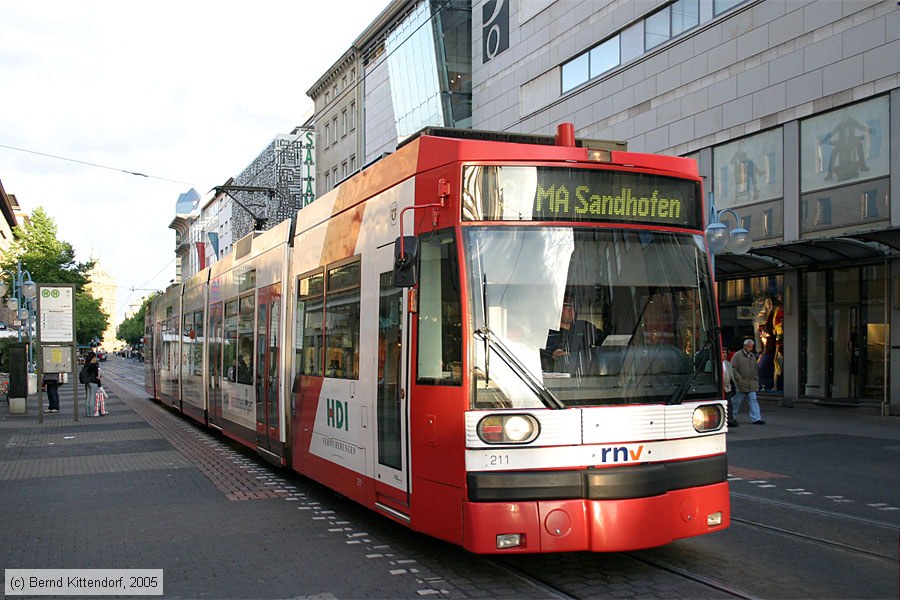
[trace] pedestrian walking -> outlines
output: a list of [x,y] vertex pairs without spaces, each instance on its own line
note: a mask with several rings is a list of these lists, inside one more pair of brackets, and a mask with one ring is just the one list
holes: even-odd
[[735,385],[735,394],[733,400],[733,412],[735,420],[739,413],[740,407],[745,397],[749,400],[749,412],[752,424],[761,425],[766,424],[762,417],[757,397],[759,385],[757,357],[754,351],[754,340],[748,339],[744,341],[742,350],[735,353],[731,360],[733,381]]
[[728,356],[728,350],[723,347],[722,352],[723,386],[727,403],[727,419],[729,427],[738,427],[739,423],[734,416],[733,398],[735,394],[733,376],[733,368]]

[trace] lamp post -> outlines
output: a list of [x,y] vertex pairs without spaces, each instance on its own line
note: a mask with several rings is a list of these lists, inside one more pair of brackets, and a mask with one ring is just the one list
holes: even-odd
[[[16,272],[8,271],[2,271],[10,276],[12,283],[12,293],[6,301],[6,306],[10,311],[14,311],[19,322],[18,335],[18,341],[22,342],[22,327],[27,327],[27,333],[29,344],[29,355],[28,368],[29,372],[34,372],[34,358],[33,340],[34,308],[33,301],[37,294],[37,285],[32,279],[30,272],[22,269],[21,262],[17,262]],[[5,282],[0,281],[0,298],[4,297],[9,289]]]
[[[750,248],[752,244],[752,238],[749,231],[743,227],[736,212],[729,208],[718,210],[714,206],[712,193],[709,193],[710,220],[705,230],[705,238],[712,253],[726,251],[735,254],[745,254]],[[730,232],[721,219],[724,214],[729,214],[735,219],[735,227]]]

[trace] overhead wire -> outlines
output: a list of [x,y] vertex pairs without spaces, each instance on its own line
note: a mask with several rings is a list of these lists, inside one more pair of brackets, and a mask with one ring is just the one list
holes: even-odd
[[54,159],[115,171],[135,176],[187,185],[193,185],[185,182],[168,178],[147,174],[140,172],[81,160],[27,149],[4,144],[0,144],[0,148],[4,148],[20,152],[27,153]]

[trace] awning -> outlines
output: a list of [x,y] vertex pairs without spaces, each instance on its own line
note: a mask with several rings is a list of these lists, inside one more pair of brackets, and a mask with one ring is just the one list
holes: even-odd
[[791,267],[818,266],[833,263],[862,261],[885,257],[884,252],[862,241],[845,237],[808,240],[802,240],[774,246],[751,248],[750,253],[757,256],[773,258]]
[[891,229],[885,229],[874,231],[848,234],[849,237],[864,241],[876,242],[889,247],[896,251],[900,251],[900,228],[893,228]]
[[740,275],[753,275],[773,272],[777,272],[783,269],[783,265],[780,261],[764,256],[756,256],[749,253],[741,255],[728,253],[714,255],[714,265],[716,278]]

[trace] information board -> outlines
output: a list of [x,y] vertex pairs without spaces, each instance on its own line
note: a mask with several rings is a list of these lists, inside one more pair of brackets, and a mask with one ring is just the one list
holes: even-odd
[[74,331],[74,286],[68,285],[63,286],[39,285],[38,296],[38,326],[39,342],[44,343],[71,343],[75,340]]

